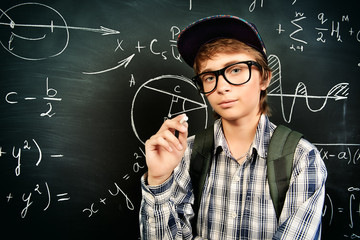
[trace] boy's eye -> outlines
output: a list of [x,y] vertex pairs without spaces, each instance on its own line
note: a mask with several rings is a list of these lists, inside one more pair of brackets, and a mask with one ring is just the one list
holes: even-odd
[[241,71],[241,69],[240,68],[236,68],[232,70],[233,73],[237,73]]
[[215,79],[216,79],[214,75],[208,74],[205,75],[201,77],[201,78],[204,83],[207,83],[215,81]]
[[238,74],[244,70],[242,68],[238,66],[234,66],[233,68],[227,69],[227,71],[225,71],[229,74]]

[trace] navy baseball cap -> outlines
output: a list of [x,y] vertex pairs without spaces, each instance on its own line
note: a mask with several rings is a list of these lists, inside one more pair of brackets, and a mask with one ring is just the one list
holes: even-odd
[[227,15],[216,15],[201,19],[191,24],[187,27],[179,34],[177,42],[178,51],[186,63],[191,67],[193,67],[195,58],[201,46],[214,40],[224,38],[236,39],[252,47],[261,53],[267,62],[266,50],[265,45],[255,25],[239,17]]

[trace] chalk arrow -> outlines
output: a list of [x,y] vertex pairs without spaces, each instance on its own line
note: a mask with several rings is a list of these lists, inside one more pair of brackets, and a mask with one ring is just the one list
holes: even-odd
[[124,66],[125,69],[131,61],[135,55],[136,54],[133,54],[129,56],[129,57],[118,62],[119,64],[114,67],[107,69],[95,72],[83,72],[83,74],[92,75],[99,74],[111,71],[123,66]]
[[79,30],[95,32],[101,33],[103,35],[119,34],[120,33],[119,31],[108,28],[101,26],[98,28],[77,27],[64,25],[65,26],[58,25],[54,25],[52,20],[50,23],[50,24],[45,25],[33,24],[21,24],[15,23],[12,21],[9,23],[0,22],[0,25],[10,26],[13,30],[16,27],[22,27],[41,28],[49,28],[53,33],[54,29],[66,29]]
[[347,99],[347,97],[345,96],[321,96],[305,95],[287,94],[277,94],[269,93],[268,96],[275,97],[284,97],[299,98],[316,99],[334,99],[335,101]]
[[103,31],[102,35],[109,35],[114,34],[118,34],[121,32],[112,29],[106,28],[102,26],[100,26],[101,30]]

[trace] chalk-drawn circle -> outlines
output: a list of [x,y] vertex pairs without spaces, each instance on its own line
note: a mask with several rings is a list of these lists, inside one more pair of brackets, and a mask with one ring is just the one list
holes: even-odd
[[206,101],[203,95],[198,94],[198,92],[194,84],[186,77],[174,75],[164,75],[149,80],[140,86],[133,98],[131,110],[131,124],[135,135],[142,144],[152,135],[156,133],[165,119],[175,117],[185,112],[189,118],[189,133],[194,132],[207,127],[208,121],[208,111]]
[[1,33],[0,42],[3,48],[11,54],[19,58],[26,60],[42,60],[60,55],[67,47],[69,40],[69,32],[67,24],[65,20],[59,12],[53,8],[44,4],[38,3],[30,2],[16,5],[0,13],[0,24],[3,25],[0,29]]

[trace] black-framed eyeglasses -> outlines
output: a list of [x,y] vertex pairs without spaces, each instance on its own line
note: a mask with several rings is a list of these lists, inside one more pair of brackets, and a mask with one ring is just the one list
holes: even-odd
[[204,72],[199,74],[192,78],[196,86],[201,93],[206,94],[211,92],[215,90],[217,86],[219,76],[222,75],[227,82],[233,85],[241,85],[247,83],[251,78],[251,68],[254,64],[260,71],[262,67],[260,64],[254,61],[248,60],[250,61],[244,61],[235,63],[227,66],[219,70],[213,71]]

